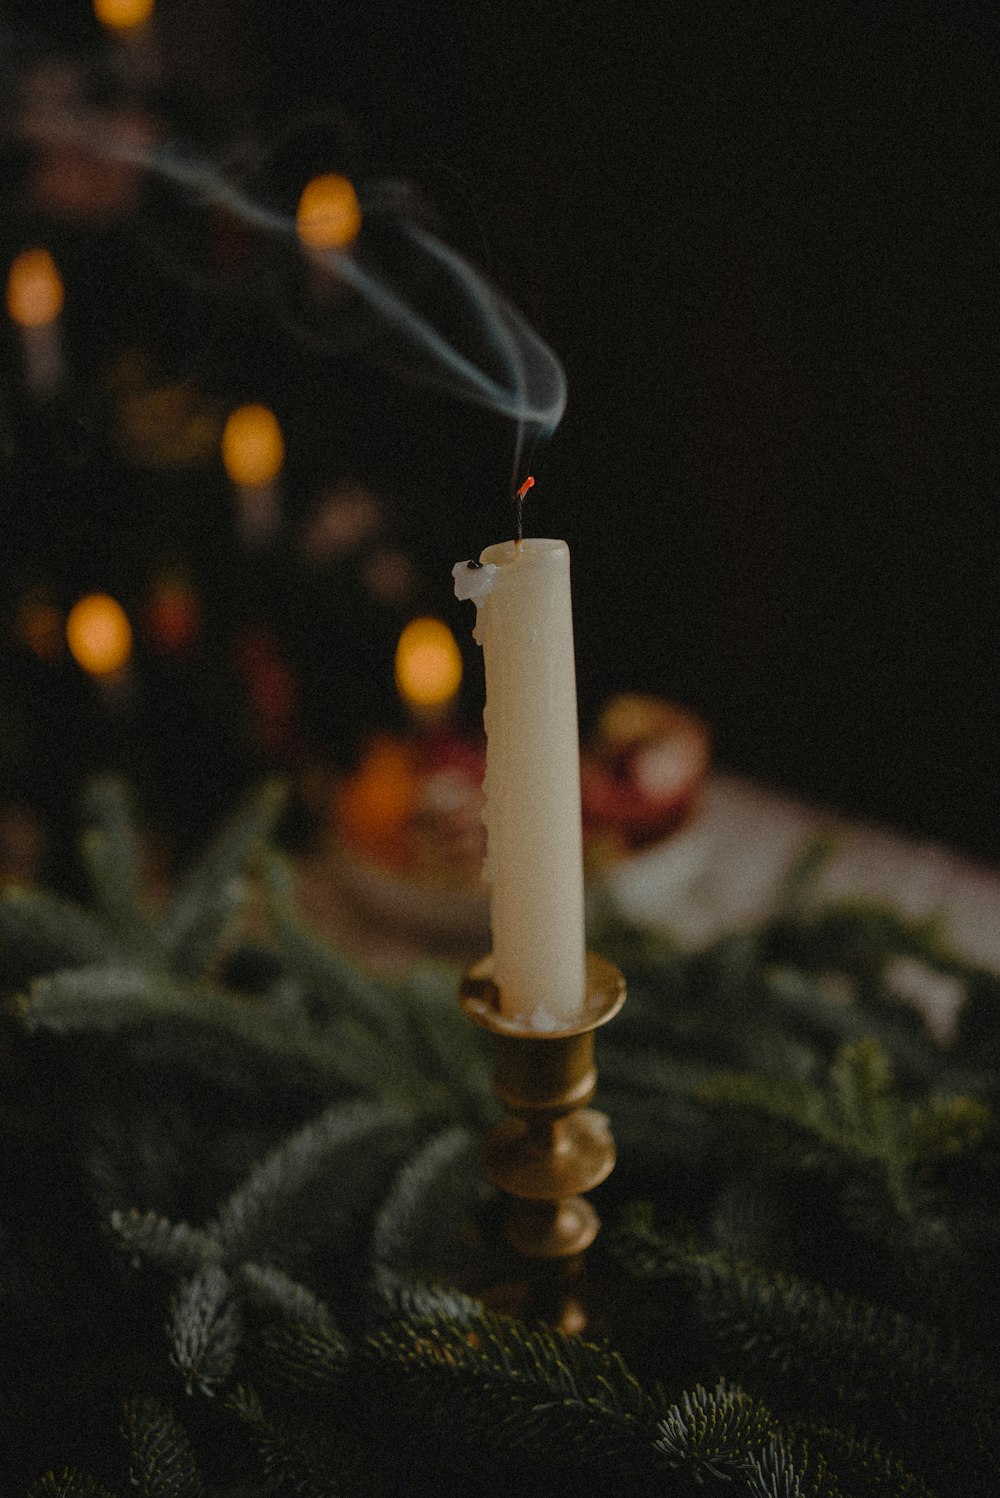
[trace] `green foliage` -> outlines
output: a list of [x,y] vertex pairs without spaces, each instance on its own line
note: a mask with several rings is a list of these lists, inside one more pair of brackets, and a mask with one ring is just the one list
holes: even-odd
[[823,1287],[735,1261],[727,1255],[701,1251],[653,1229],[648,1211],[633,1210],[615,1237],[614,1252],[634,1282],[659,1286],[667,1295],[655,1294],[644,1306],[649,1336],[672,1310],[706,1352],[788,1415],[852,1432],[874,1406],[884,1414],[901,1456],[916,1471],[926,1468],[947,1493],[964,1481],[967,1492],[987,1492],[995,1454],[995,1423],[1000,1387],[990,1365],[949,1339],[940,1328]]
[[776,1422],[766,1409],[744,1394],[742,1390],[720,1383],[711,1394],[699,1384],[659,1419],[655,1448],[663,1453],[671,1467],[687,1467],[697,1482],[709,1477],[726,1478],[746,1469],[748,1451],[753,1449],[768,1450],[776,1431]]
[[978,1099],[932,1095],[918,1103],[899,1094],[887,1056],[870,1037],[836,1052],[822,1085],[793,1078],[722,1072],[700,1088],[699,1097],[706,1104],[736,1112],[743,1143],[746,1123],[761,1119],[776,1128],[791,1154],[810,1167],[820,1164],[846,1184],[845,1210],[861,1216],[862,1228],[878,1221],[878,1235],[889,1238],[895,1230],[907,1233],[913,1249],[942,1254],[953,1249],[944,1220],[934,1211],[926,1183],[933,1165],[979,1145],[990,1121],[990,1109]]
[[340,1481],[340,1443],[328,1425],[302,1414],[293,1419],[267,1413],[253,1389],[238,1386],[228,1397],[227,1406],[251,1434],[269,1485],[268,1491],[293,1492],[303,1498],[338,1498],[345,1490]]
[[[587,1341],[489,1314],[470,1255],[496,1217],[477,1162],[477,1140],[495,1112],[485,1037],[460,1014],[455,970],[427,966],[394,981],[375,980],[305,927],[294,909],[290,867],[267,846],[282,800],[274,786],[253,797],[158,914],[143,893],[141,845],[122,786],[102,781],[87,798],[83,858],[95,896],[92,910],[38,891],[9,891],[0,902],[0,977],[8,1003],[1,1046],[0,1292],[7,1342],[0,1408],[5,1430],[23,1433],[3,1490],[38,1498],[269,1498],[273,1495],[553,1494],[778,1498],[987,1498],[995,1489],[1000,1396],[993,1355],[1000,1333],[1000,978],[960,962],[937,929],[866,904],[817,909],[809,894],[817,852],[807,850],[775,918],[690,955],[628,928],[606,903],[595,942],[627,970],[630,1001],[599,1039],[600,1103],[613,1117],[620,1164],[597,1198],[608,1227],[589,1258],[604,1308]],[[945,1047],[897,992],[900,958],[948,978],[967,994],[956,1037]]]
[[29,1492],[28,1498],[116,1498],[109,1490],[92,1478],[71,1472],[67,1469],[60,1474],[49,1473],[33,1484]]
[[122,1427],[130,1449],[128,1480],[131,1488],[136,1489],[141,1498],[202,1498],[205,1491],[194,1452],[188,1436],[171,1410],[152,1398],[131,1399],[126,1403]]

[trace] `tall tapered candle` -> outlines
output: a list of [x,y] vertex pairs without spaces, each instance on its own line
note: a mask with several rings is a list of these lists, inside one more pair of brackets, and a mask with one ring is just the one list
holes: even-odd
[[484,876],[490,884],[494,972],[503,1015],[540,1030],[562,1029],[583,1017],[585,986],[584,905],[579,750],[568,547],[562,540],[531,538],[487,547],[478,563],[458,563],[453,570],[457,596],[476,601],[478,613],[475,637],[484,650],[486,689],[487,770],[485,779],[487,848]]

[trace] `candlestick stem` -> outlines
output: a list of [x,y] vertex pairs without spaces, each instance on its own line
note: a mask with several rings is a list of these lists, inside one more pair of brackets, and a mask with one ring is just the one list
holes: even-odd
[[585,1252],[597,1236],[600,1218],[583,1195],[608,1177],[615,1163],[615,1145],[605,1116],[586,1107],[595,1093],[594,1031],[617,1014],[625,999],[625,980],[615,967],[593,954],[588,954],[586,995],[579,1021],[556,1030],[540,1031],[502,1015],[490,957],[472,966],[463,982],[459,996],[466,1015],[493,1035],[496,1094],[508,1112],[484,1138],[482,1153],[485,1175],[507,1198],[503,1237],[520,1262],[520,1283],[502,1287],[494,1298],[505,1309],[516,1309],[528,1319],[543,1319],[565,1331],[580,1332],[588,1319],[577,1289]]

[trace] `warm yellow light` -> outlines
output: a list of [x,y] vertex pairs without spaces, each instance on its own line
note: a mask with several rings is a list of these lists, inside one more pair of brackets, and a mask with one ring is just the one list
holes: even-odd
[[49,250],[39,247],[26,250],[16,257],[9,269],[6,291],[6,307],[11,320],[21,327],[38,327],[51,323],[58,317],[63,307],[64,295],[63,281]]
[[99,22],[109,28],[117,30],[128,30],[145,24],[151,17],[154,7],[155,0],[93,0],[94,13]]
[[281,471],[284,461],[284,443],[280,427],[274,414],[264,405],[251,404],[234,410],[225,424],[221,442],[222,459],[228,476],[234,483],[250,486],[262,486],[272,481]]
[[324,174],[310,181],[302,192],[296,215],[297,233],[302,243],[313,249],[342,249],[351,244],[360,231],[362,220],[360,205],[354,187],[346,177],[336,174]]
[[442,621],[428,617],[421,617],[411,621],[402,632],[395,655],[395,679],[400,694],[410,706],[420,709],[435,709],[445,707],[457,693],[462,677],[461,655],[452,632]]
[[110,675],[122,669],[130,658],[132,646],[132,629],[124,610],[114,598],[105,594],[92,594],[81,598],[70,611],[66,627],[67,644],[73,657],[83,670],[95,676]]

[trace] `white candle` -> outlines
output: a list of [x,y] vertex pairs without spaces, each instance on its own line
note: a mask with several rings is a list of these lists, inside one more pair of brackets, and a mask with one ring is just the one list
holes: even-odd
[[542,1031],[570,1026],[583,1016],[585,989],[584,904],[579,749],[568,548],[562,540],[531,538],[487,547],[480,564],[458,563],[453,570],[457,597],[475,600],[478,612],[475,638],[485,651],[487,768],[485,781],[487,849],[484,877],[490,884],[494,972],[503,1014]]

